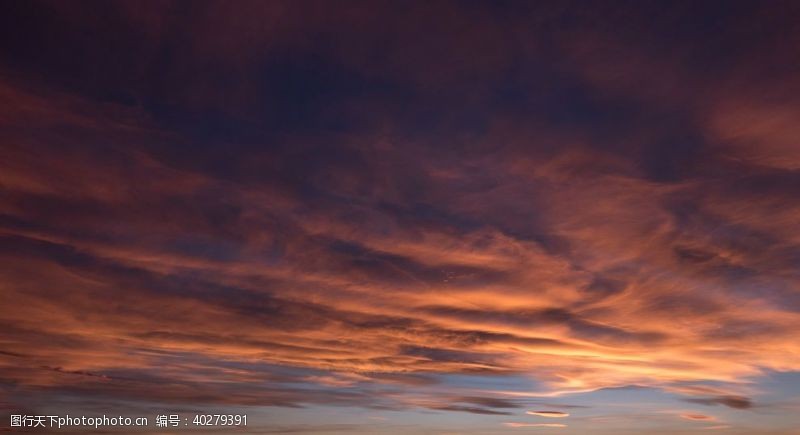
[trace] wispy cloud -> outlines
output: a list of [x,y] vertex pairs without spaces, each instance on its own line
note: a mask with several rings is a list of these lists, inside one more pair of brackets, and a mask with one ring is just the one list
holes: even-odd
[[557,411],[526,411],[526,414],[552,418],[562,418],[567,417],[571,414],[565,412]]
[[550,423],[530,423],[512,422],[508,422],[503,425],[513,428],[565,428],[568,426],[564,424]]
[[712,416],[702,414],[698,414],[690,413],[688,414],[681,414],[680,417],[684,419],[690,420],[701,421],[712,421],[716,419]]

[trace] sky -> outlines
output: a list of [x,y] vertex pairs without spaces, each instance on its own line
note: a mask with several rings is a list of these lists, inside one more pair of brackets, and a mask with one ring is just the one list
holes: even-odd
[[[661,435],[666,434],[800,435],[800,34],[800,3],[793,1],[218,1],[4,1],[0,7],[0,431],[13,432],[9,415],[65,415],[248,414],[247,428],[193,428],[195,433],[436,435],[535,434]],[[69,428],[57,433],[190,433],[185,429]]]

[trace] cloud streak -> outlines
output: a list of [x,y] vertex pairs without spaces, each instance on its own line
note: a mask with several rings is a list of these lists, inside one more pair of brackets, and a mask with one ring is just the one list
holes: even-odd
[[504,423],[507,427],[516,428],[566,428],[568,425],[553,423],[529,423],[513,422]]
[[542,417],[555,418],[562,418],[567,417],[571,414],[565,412],[557,411],[526,411],[526,414],[538,416]]

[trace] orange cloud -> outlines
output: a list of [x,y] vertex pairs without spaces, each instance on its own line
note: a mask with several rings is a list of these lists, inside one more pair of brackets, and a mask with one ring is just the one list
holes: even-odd
[[504,423],[504,425],[514,428],[530,428],[534,427],[551,428],[565,428],[568,426],[563,424],[547,423],[529,423],[513,422]]
[[[764,367],[786,371],[800,366],[796,353],[798,314],[770,301],[782,298],[795,278],[782,256],[793,249],[794,208],[779,191],[750,207],[736,207],[722,187],[695,181],[669,186],[632,177],[601,173],[588,180],[569,168],[593,160],[576,150],[524,169],[513,165],[508,173],[508,200],[527,214],[515,190],[527,184],[545,184],[536,213],[546,232],[570,248],[568,255],[540,240],[513,236],[497,227],[455,229],[440,223],[409,224],[380,210],[366,209],[358,219],[340,219],[336,204],[296,214],[302,199],[276,187],[234,184],[194,170],[171,168],[144,150],[121,151],[123,158],[108,163],[92,153],[65,155],[53,147],[38,158],[21,147],[8,147],[4,184],[12,193],[0,205],[8,217],[0,229],[6,241],[3,310],[12,355],[5,358],[6,377],[33,386],[73,386],[65,372],[107,373],[117,369],[140,370],[157,365],[160,353],[178,353],[212,360],[270,363],[338,373],[309,375],[303,379],[321,386],[344,387],[360,382],[390,382],[372,374],[529,373],[544,384],[545,390],[518,394],[541,397],[633,384],[654,387],[737,408],[747,407],[749,391],[738,380],[758,375]],[[85,119],[74,121],[62,109],[6,85],[6,91],[36,110],[5,115],[12,124],[41,112],[92,134],[117,136],[130,141],[161,134],[113,126],[108,114],[85,113]],[[468,198],[441,199],[449,213],[491,219],[496,192],[476,190]],[[725,394],[710,394],[685,387],[709,379],[730,385]],[[224,373],[212,364],[208,369],[236,382],[259,377],[245,369]],[[464,182],[473,175],[454,167],[442,183]],[[173,373],[189,381],[201,380],[194,366]],[[53,289],[69,289],[69,298],[53,298]],[[58,367],[64,370],[20,369],[20,365]],[[695,202],[689,213],[677,198]],[[485,162],[503,169],[508,163],[500,160]],[[124,176],[142,180],[133,186]],[[66,106],[87,104],[64,100]]]
[[526,411],[526,414],[539,416],[543,417],[558,418],[562,418],[567,417],[571,414],[565,412],[555,411]]
[[684,419],[691,420],[708,421],[712,421],[716,419],[712,416],[705,415],[701,414],[681,414],[680,417]]

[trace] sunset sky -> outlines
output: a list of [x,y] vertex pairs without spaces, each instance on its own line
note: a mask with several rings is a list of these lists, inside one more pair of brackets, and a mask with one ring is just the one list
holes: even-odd
[[[10,414],[58,415],[247,413],[247,428],[213,428],[212,433],[430,435],[554,434],[641,435],[693,434],[800,435],[800,1],[306,1],[1,1],[0,16],[0,431],[12,432]],[[201,429],[150,429],[145,434],[204,433]],[[125,429],[72,429],[72,433],[122,433]]]

